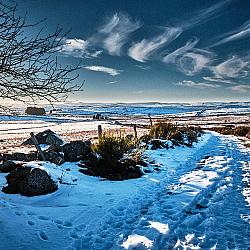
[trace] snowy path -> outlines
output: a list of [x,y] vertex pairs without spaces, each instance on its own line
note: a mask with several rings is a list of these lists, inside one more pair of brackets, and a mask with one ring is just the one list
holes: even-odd
[[[214,133],[203,136],[203,140],[192,148],[178,148],[167,150],[146,151],[145,155],[151,161],[162,166],[163,171],[147,175],[140,179],[117,182],[101,181],[97,178],[77,174],[77,185],[63,186],[56,193],[42,197],[29,198],[17,196],[10,196],[0,193],[0,241],[4,249],[92,249],[96,250],[111,249],[223,249],[250,249],[250,210],[248,202],[250,202],[250,178],[249,174],[250,154],[232,137],[221,137]],[[65,177],[68,181],[76,178],[74,170],[76,166],[65,164],[64,168],[71,168],[71,171]],[[1,176],[0,183],[4,183],[4,178]]]

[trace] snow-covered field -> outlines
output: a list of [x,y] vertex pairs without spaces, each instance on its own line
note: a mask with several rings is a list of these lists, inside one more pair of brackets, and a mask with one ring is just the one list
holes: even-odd
[[[179,147],[167,150],[163,149],[145,151],[144,156],[148,161],[161,167],[162,171],[143,175],[143,178],[123,181],[103,181],[96,177],[85,176],[77,171],[77,165],[73,163],[65,163],[59,167],[51,164],[41,164],[49,171],[53,178],[62,177],[65,184],[61,184],[56,192],[48,195],[30,198],[17,195],[8,195],[0,192],[0,249],[127,249],[250,249],[250,178],[249,174],[250,166],[250,153],[240,143],[236,138],[222,136],[208,131],[193,148]],[[0,186],[6,185],[5,174],[0,174]]]

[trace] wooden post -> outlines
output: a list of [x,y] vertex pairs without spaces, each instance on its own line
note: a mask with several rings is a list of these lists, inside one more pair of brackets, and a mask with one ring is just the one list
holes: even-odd
[[102,136],[102,126],[100,125],[98,125],[98,138],[99,140]]
[[135,137],[137,140],[137,131],[136,124],[133,125]]
[[152,119],[150,114],[147,116],[149,116],[150,124],[151,128],[153,125]]
[[33,132],[30,133],[30,134],[33,141],[38,152],[41,156],[44,162],[45,161],[46,161],[45,155],[44,155],[43,151],[42,151],[40,146]]

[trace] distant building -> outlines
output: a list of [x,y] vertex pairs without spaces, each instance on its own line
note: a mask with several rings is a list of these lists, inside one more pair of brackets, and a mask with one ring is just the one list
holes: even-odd
[[46,113],[45,109],[43,108],[31,107],[27,107],[25,111],[26,114],[31,115],[45,115]]

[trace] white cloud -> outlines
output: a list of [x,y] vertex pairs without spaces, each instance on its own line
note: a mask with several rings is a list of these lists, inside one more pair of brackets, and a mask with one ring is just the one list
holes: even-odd
[[230,80],[221,78],[211,77],[203,77],[204,80],[214,82],[223,83],[234,84],[234,82]]
[[67,39],[65,38],[62,40],[63,44],[61,47],[61,48],[60,52],[66,55],[67,55],[75,57],[84,58],[97,57],[103,52],[101,51],[91,50],[89,47],[89,42],[85,40],[81,39],[73,38],[75,39]]
[[150,39],[144,39],[139,42],[134,44],[129,48],[128,55],[132,58],[137,61],[144,62],[149,59],[149,58],[155,51],[164,46],[168,44],[174,40],[182,33],[182,29],[174,27],[166,27],[164,32],[160,35],[152,38]]
[[245,76],[247,72],[244,71],[247,67],[248,66],[250,65],[249,60],[240,58],[236,56],[232,56],[231,58],[223,62],[216,66],[211,68],[215,76],[215,77],[220,78],[226,78],[224,77],[235,78]]
[[228,4],[232,1],[230,0],[224,0],[226,1],[221,1],[215,4],[210,6],[209,8],[203,9],[195,13],[192,13],[192,18],[183,22],[182,25],[182,26],[184,29],[188,29],[193,28],[193,27],[204,23],[208,21],[212,18],[217,16],[220,11]]
[[250,91],[250,86],[248,85],[238,85],[230,87],[227,88],[235,92],[242,93],[249,93]]
[[132,21],[127,15],[120,13],[116,13],[98,30],[98,34],[92,37],[92,41],[107,50],[110,55],[114,55],[118,56],[121,55],[121,51],[123,46],[127,43],[129,37],[133,32],[141,27],[141,25],[139,21]]
[[199,40],[197,39],[192,40],[194,41],[188,41],[184,46],[177,49],[171,53],[163,57],[162,61],[166,63],[175,63],[177,58],[180,56],[181,56],[192,49],[193,48],[194,48],[196,44],[197,44]]
[[109,82],[104,83],[108,85],[116,84],[119,82],[117,81],[111,81]]
[[187,75],[192,76],[197,73],[199,72],[208,65],[211,61],[212,52],[211,54],[210,52],[203,50],[197,50],[193,52],[189,52],[185,54],[177,61],[177,65],[178,69]]
[[84,66],[86,67],[82,67],[88,70],[99,72],[102,72],[110,75],[113,76],[119,75],[121,72],[121,70],[115,70],[117,69],[101,66]]
[[212,88],[216,88],[220,87],[220,85],[207,83],[199,82],[195,82],[188,80],[183,80],[183,81],[176,84],[175,85],[186,87],[188,87],[202,89]]
[[224,38],[211,46],[209,47],[214,47],[223,44],[233,41],[245,38],[246,37],[250,36],[250,21],[247,21],[247,22],[237,29],[221,36],[224,37]]

